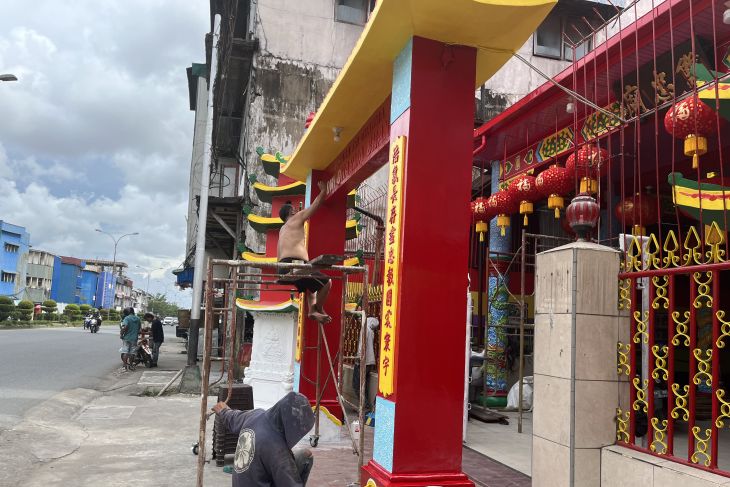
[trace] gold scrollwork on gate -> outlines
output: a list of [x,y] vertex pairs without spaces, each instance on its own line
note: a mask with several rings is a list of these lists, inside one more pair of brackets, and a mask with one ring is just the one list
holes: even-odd
[[681,411],[682,415],[682,420],[686,422],[689,420],[689,412],[687,407],[688,403],[689,386],[684,384],[683,388],[684,394],[679,393],[681,385],[674,383],[670,385],[675,397],[675,404],[670,413],[670,416],[674,419],[679,419]]
[[676,346],[680,346],[680,337],[684,337],[683,341],[685,346],[690,346],[690,338],[688,334],[689,329],[690,311],[684,311],[683,316],[685,320],[679,320],[680,313],[675,310],[672,314],[672,319],[676,325],[676,329],[674,337],[672,339],[672,344]]
[[684,248],[686,251],[683,261],[683,265],[702,265],[703,263],[702,243],[695,227],[689,227],[684,243]]
[[617,441],[622,442],[629,442],[629,431],[630,411],[623,412],[620,408],[616,408],[616,418],[617,426],[616,437]]
[[701,308],[703,305],[711,309],[713,300],[711,293],[711,289],[710,285],[714,274],[710,271],[709,271],[705,273],[706,280],[702,280],[702,272],[697,272],[693,273],[693,278],[697,286],[697,295],[694,300],[693,304],[695,308]]
[[711,462],[710,456],[707,450],[708,450],[712,432],[709,428],[704,431],[704,436],[700,436],[701,428],[695,425],[692,429],[692,433],[696,441],[695,450],[690,459],[692,463],[700,464],[700,458],[703,458],[702,462],[707,468]]
[[712,385],[712,378],[710,370],[711,366],[712,352],[711,348],[705,351],[699,349],[694,349],[693,354],[697,362],[697,371],[693,378],[693,383],[698,386],[702,381],[702,377],[705,377],[705,383],[708,387]]
[[725,343],[724,341],[725,337],[730,337],[730,322],[724,320],[725,314],[724,310],[718,310],[716,313],[717,318],[720,323],[720,335],[718,338],[716,343],[718,348],[725,348]]
[[[667,295],[667,289],[669,282],[669,276],[655,276],[651,278],[655,288],[656,295],[652,302],[652,306],[655,310],[660,308],[661,305],[664,309],[668,309],[669,305],[669,301]],[[662,280],[664,284],[660,284]]]
[[637,411],[641,408],[644,412],[648,412],[648,404],[646,398],[646,390],[648,386],[648,379],[644,379],[643,384],[639,377],[633,377],[632,383],[636,392],[636,399],[632,405],[633,409]]
[[634,311],[633,317],[636,322],[636,332],[633,337],[634,343],[639,343],[643,341],[643,343],[648,343],[648,329],[649,311],[640,312],[642,311]]
[[631,241],[626,257],[626,268],[628,272],[637,271],[637,272],[641,271],[643,266],[642,261],[642,249],[638,239],[634,237]]
[[713,221],[705,236],[705,242],[710,248],[706,253],[707,263],[717,263],[724,262],[725,250],[721,246],[724,242],[724,236],[717,223],[718,222]]
[[618,310],[626,310],[630,309],[631,305],[631,299],[630,295],[631,289],[631,279],[619,279],[619,299]]
[[[668,452],[667,438],[667,434],[666,436],[668,421],[666,420],[661,420],[661,423],[657,417],[651,418],[651,423],[653,427],[654,437],[649,447],[651,451],[659,455],[664,455]],[[662,426],[660,427],[660,422]]]
[[680,266],[680,257],[679,255],[680,247],[677,237],[672,229],[668,233],[663,246],[664,254],[663,260],[664,268]]
[[665,346],[654,345],[651,350],[655,358],[655,367],[651,374],[653,379],[660,379],[660,376],[664,381],[668,380],[667,360],[668,352],[668,348],[665,344]]
[[655,234],[651,234],[648,238],[648,242],[645,250],[646,256],[645,260],[647,269],[660,269],[661,267],[660,248],[659,243]]
[[629,358],[631,346],[630,344],[624,344],[618,341],[617,346],[617,374],[621,375],[625,373],[626,375],[630,375],[630,369]]
[[720,412],[715,422],[716,427],[723,428],[725,424],[724,423],[723,418],[730,418],[730,402],[724,401],[725,394],[725,390],[721,389],[716,389],[716,396],[718,399],[720,406]]

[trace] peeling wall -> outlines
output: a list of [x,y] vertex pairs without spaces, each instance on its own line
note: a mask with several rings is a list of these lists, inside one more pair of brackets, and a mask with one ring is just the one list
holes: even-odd
[[[334,21],[334,2],[330,0],[259,0],[255,5],[255,35],[259,40],[260,48],[254,58],[252,75],[248,94],[249,102],[243,130],[240,153],[248,168],[249,174],[254,174],[258,180],[267,184],[276,184],[276,180],[264,173],[255,149],[259,146],[270,152],[280,151],[285,155],[291,155],[304,132],[304,123],[309,113],[319,107],[348,57],[361,33],[363,27]],[[245,239],[246,246],[258,252],[264,252],[265,236],[247,228]],[[270,205],[258,201],[255,192],[250,192],[255,214],[270,216]]]

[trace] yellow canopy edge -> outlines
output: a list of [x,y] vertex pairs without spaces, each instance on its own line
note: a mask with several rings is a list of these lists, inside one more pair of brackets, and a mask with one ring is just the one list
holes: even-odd
[[[315,118],[282,172],[293,179],[305,181],[310,170],[325,170],[368,119],[390,94],[392,86],[392,68],[394,60],[411,37],[418,36],[446,43],[478,47],[475,87],[485,83],[521,47],[555,5],[555,0],[380,0],[352,53],[316,114]],[[342,128],[339,142],[334,142],[333,127]]]

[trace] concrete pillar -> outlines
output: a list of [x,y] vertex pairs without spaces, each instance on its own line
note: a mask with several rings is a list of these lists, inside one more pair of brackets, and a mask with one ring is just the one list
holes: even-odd
[[[415,36],[408,41],[395,61],[391,105],[391,141],[389,175],[389,200],[385,245],[385,274],[379,372],[379,394],[377,398],[373,458],[363,469],[360,485],[372,487],[399,486],[405,487],[428,486],[473,487],[473,483],[461,471],[465,328],[464,321],[467,282],[465,273],[468,263],[469,198],[473,116],[473,82],[476,66],[476,49],[450,45]],[[447,229],[438,219],[439,214],[445,218]]]
[[[316,321],[308,319],[305,313],[302,342],[302,355],[301,362],[295,365],[295,374],[296,390],[308,397],[313,406],[316,401],[316,388],[312,381],[316,381],[318,362],[320,373],[320,385],[325,386],[322,395],[321,406],[325,411],[325,417],[329,422],[328,427],[333,425],[338,428],[342,425],[343,413],[336,394],[335,383],[336,377],[326,380],[331,371],[323,341],[318,357],[316,349],[318,337],[318,325]],[[313,215],[309,221],[308,238],[308,254],[311,260],[325,254],[344,255],[346,237],[347,193],[343,190],[338,193],[329,195],[326,201]],[[324,308],[333,320],[324,326],[324,339],[328,344],[336,374],[337,370],[336,356],[339,350],[342,325],[342,297],[343,283],[342,279],[333,279],[329,296]],[[328,174],[321,171],[312,171],[308,180],[305,200],[308,207],[319,192],[318,182],[329,178]],[[325,274],[330,274],[334,277],[342,277],[342,274],[323,270]]]
[[616,370],[616,348],[622,319],[618,309],[618,290],[619,252],[607,247],[585,242],[578,242],[541,253],[537,256],[536,281],[535,353],[532,467],[532,486],[557,487],[579,486],[584,487],[600,486],[600,468],[601,448],[613,444],[616,437],[615,416],[619,393],[619,380]]
[[254,404],[256,408],[268,409],[294,388],[294,361],[298,315],[297,310],[283,313],[266,311],[252,312],[256,325],[256,332],[253,337],[251,362],[244,372],[244,383],[252,386],[254,391]]

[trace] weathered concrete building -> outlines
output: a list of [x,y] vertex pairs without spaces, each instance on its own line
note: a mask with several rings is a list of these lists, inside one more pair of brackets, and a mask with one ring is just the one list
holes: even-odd
[[26,266],[26,283],[23,298],[37,303],[41,303],[50,298],[51,286],[53,274],[54,262],[54,255],[48,252],[34,249],[30,249]]

